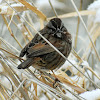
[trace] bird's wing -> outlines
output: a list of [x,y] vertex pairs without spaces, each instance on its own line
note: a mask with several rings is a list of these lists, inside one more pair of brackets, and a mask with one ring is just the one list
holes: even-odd
[[34,38],[21,50],[20,57],[23,57],[26,53],[27,55],[27,50],[34,46],[35,44],[35,40],[37,39],[38,35],[37,33]]
[[39,56],[52,52],[55,51],[53,48],[48,45],[47,45],[43,43],[40,43],[36,44],[28,49],[27,51],[28,53],[27,57],[31,57],[30,58],[32,57]]

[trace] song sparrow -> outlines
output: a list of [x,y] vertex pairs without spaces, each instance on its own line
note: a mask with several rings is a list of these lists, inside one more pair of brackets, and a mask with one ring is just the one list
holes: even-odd
[[[65,61],[65,59],[60,55],[51,47],[44,41],[46,40],[43,40],[37,33],[34,38],[23,48],[20,54],[20,57],[24,57],[22,56],[26,55],[26,60],[21,63],[18,67],[18,69],[24,69],[30,67],[32,65],[37,69],[46,70],[44,69],[53,70],[56,68],[59,68]],[[40,31],[41,34],[52,44],[61,52],[62,52],[67,58],[71,51],[72,45],[72,43],[71,34],[69,33],[68,32],[61,20],[58,18],[54,18],[52,19],[51,19],[47,25],[41,30]]]

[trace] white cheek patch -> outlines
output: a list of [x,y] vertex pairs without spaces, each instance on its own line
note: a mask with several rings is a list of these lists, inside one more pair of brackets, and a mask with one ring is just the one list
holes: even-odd
[[56,33],[57,37],[61,38],[62,36],[63,35],[59,32],[60,33]]

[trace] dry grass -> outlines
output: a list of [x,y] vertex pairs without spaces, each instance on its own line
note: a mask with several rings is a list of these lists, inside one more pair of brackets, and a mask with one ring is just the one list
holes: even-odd
[[[16,48],[6,41],[1,37],[0,38],[0,89],[0,98],[3,100],[38,100],[42,98],[43,97],[49,100],[52,100],[53,98],[57,99],[57,100],[61,98],[67,100],[65,99],[71,100],[76,97],[76,98],[80,100],[82,99],[79,95],[79,94],[84,92],[88,90],[88,89],[92,87],[92,88],[97,86],[98,88],[100,87],[95,84],[97,84],[94,78],[100,80],[98,73],[94,67],[95,65],[94,63],[96,60],[97,64],[96,63],[98,69],[99,64],[99,60],[100,54],[98,54],[98,58],[95,53],[99,51],[95,48],[96,51],[94,51],[91,41],[88,44],[88,46],[84,47],[86,50],[80,57],[79,54],[81,51],[80,49],[79,52],[75,52],[75,50],[72,50],[72,52],[69,58],[71,62],[73,65],[66,62],[66,64],[58,70],[55,73],[56,77],[58,78],[60,82],[57,82],[53,88],[53,86],[55,79],[53,73],[49,74],[45,72],[40,72],[31,67],[28,69],[22,70],[18,70],[17,67],[20,62],[26,58],[19,58],[19,49],[23,48],[22,44],[18,37],[16,37],[16,34],[20,35],[21,39],[23,40],[26,45],[28,41],[29,41],[34,37],[32,33],[33,29],[36,33],[38,31],[34,28],[34,24],[32,21],[32,15],[31,17],[29,13],[26,13],[25,12],[25,11],[29,12],[31,11],[36,14],[39,17],[37,18],[40,23],[40,28],[43,28],[43,25],[44,21],[48,21],[52,18],[47,18],[44,14],[35,7],[29,3],[24,0],[18,0],[19,2],[15,2],[15,0],[13,0],[13,2],[8,5],[7,3],[3,3],[0,7],[0,13],[2,17],[2,22],[4,22],[4,25],[9,32],[10,34],[7,35],[11,36],[9,39],[10,42],[10,38],[13,38],[13,41],[18,45],[17,47],[19,48]],[[100,35],[99,30],[100,32],[100,27],[98,23],[94,24],[93,22],[89,23],[89,19],[88,21],[89,25],[87,27],[90,33],[92,39],[95,46],[96,47],[99,45],[95,43]],[[57,16],[60,18],[65,18],[78,16],[79,15],[75,12],[71,13],[69,13]],[[97,13],[94,11],[90,11],[84,10],[86,11],[80,11],[81,16],[95,15]],[[20,34],[18,33],[14,33],[13,30],[12,26],[16,27],[14,28],[20,30]],[[76,37],[75,47],[77,46],[78,36],[77,31],[78,33],[79,28],[77,28]],[[21,6],[13,6],[11,7],[12,4],[20,3],[24,4]],[[71,77],[66,74],[67,70],[71,72]],[[26,18],[24,18],[21,15],[23,12],[26,14]],[[7,6],[6,7],[8,8],[4,11],[3,12],[3,7]],[[83,75],[85,75],[90,78],[88,79]],[[78,71],[73,67],[75,66],[79,71]],[[89,67],[88,63],[91,62],[91,63]],[[79,19],[78,21],[78,25],[80,23]],[[87,73],[91,73],[91,76]],[[70,96],[68,95],[72,95],[72,97]],[[90,81],[93,80],[94,82]]]

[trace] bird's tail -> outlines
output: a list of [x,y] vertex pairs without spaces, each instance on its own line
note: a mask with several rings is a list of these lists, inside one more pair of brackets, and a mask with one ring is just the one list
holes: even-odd
[[25,69],[31,66],[33,62],[33,59],[31,58],[29,58],[23,62],[19,65],[18,66],[17,68],[20,69]]

